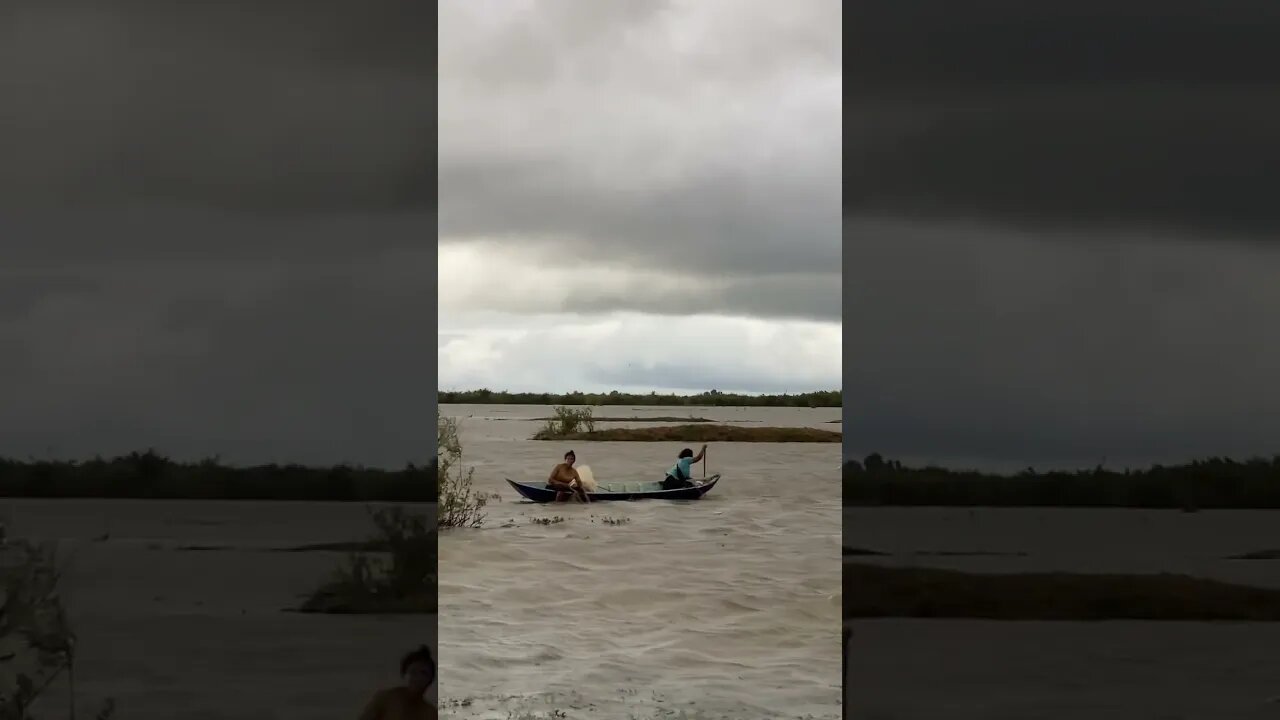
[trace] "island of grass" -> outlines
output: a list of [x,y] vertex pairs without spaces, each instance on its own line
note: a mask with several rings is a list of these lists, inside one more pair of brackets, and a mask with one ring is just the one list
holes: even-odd
[[624,441],[647,442],[763,442],[778,443],[801,442],[841,442],[842,437],[840,433],[822,429],[803,427],[742,427],[709,423],[637,428],[617,428],[596,430],[595,424],[598,420],[590,407],[557,406],[543,428],[533,436],[533,440],[562,441]]
[[704,443],[711,442],[790,443],[841,442],[841,433],[821,429],[802,427],[741,427],[707,424],[686,424],[686,425],[641,428],[619,428],[600,430],[576,430],[568,433],[544,428],[533,436],[533,440],[668,442]]
[[1059,621],[1138,620],[1183,621],[1237,621],[1280,622],[1280,590],[1244,586],[1176,574],[1090,574],[1066,573],[980,574],[921,567],[893,567],[845,561],[843,573],[843,615],[847,619],[888,617]]
[[[710,419],[698,417],[678,417],[674,416],[640,417],[633,416],[631,417],[597,417],[593,418],[595,422],[619,422],[642,423],[667,422],[670,423],[711,423],[716,421]],[[533,419],[537,421],[549,421],[558,419],[553,417],[542,417]]]
[[438,404],[502,404],[592,406],[690,406],[713,407],[804,407],[813,408],[842,407],[842,390],[820,391],[796,394],[754,395],[726,393],[715,390],[690,395],[660,394],[653,392],[646,394],[634,394],[615,391],[604,393],[571,392],[566,394],[550,393],[518,393],[481,389],[465,391],[438,391]]
[[1076,507],[1178,509],[1189,513],[1203,509],[1280,509],[1280,457],[1239,462],[1222,457],[1173,466],[1158,466],[1136,470],[1113,470],[1100,467],[1074,472],[1038,472],[1032,468],[1010,475],[932,467],[912,468],[874,454],[860,461],[848,461],[843,466],[842,497],[844,506]]
[[231,466],[214,459],[181,463],[150,450],[110,459],[95,458],[87,461],[19,460],[0,458],[0,497],[61,498],[256,500],[368,502],[434,502],[438,495],[435,466],[409,466],[398,471],[343,465],[324,467],[289,465]]

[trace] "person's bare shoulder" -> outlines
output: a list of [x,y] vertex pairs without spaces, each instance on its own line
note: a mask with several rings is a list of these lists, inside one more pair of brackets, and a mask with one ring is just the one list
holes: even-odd
[[374,694],[359,717],[359,720],[382,720],[385,716],[389,702],[395,690],[381,690]]

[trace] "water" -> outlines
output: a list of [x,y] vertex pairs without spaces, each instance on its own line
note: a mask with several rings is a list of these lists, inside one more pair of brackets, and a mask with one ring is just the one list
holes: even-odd
[[[720,484],[704,500],[544,505],[525,503],[503,482],[505,477],[541,482],[567,449],[574,449],[579,464],[591,465],[596,481],[660,479],[683,445],[679,443],[565,443],[528,440],[552,409],[533,406],[442,406],[443,414],[459,417],[466,464],[474,465],[477,489],[502,496],[488,508],[487,529],[446,533],[440,540],[440,643],[442,708],[452,701],[468,703],[448,711],[461,718],[539,717],[558,709],[568,718],[605,717],[774,718],[840,718],[840,525],[839,444],[712,444],[708,451],[709,472],[723,474]],[[739,408],[596,408],[596,416],[696,416],[754,426],[809,426],[838,430],[839,409]],[[544,526],[532,520],[565,518]]]
[[[1280,513],[1264,510],[1219,510],[1188,513],[1174,510],[1037,508],[845,508],[845,546],[889,553],[887,557],[866,556],[855,558],[860,562],[914,564],[973,572],[1179,573],[1240,584],[1280,587],[1280,561],[1241,561],[1229,557],[1261,550],[1280,550]],[[940,551],[976,554],[944,557],[915,555]]]
[[[944,717],[965,720],[1111,718],[1141,720],[1274,718],[1280,716],[1280,653],[1280,624],[1113,621],[1099,623],[883,619],[854,621],[847,680],[849,717],[879,720],[911,720]],[[855,561],[930,566],[973,572],[1179,573],[1264,587],[1280,587],[1280,561],[1241,561],[1227,558],[1259,550],[1280,549],[1280,524],[1274,511],[1180,511],[1119,509],[846,508],[845,545],[891,553],[885,557],[858,557]],[[993,554],[943,557],[919,555],[938,551]]]
[[[374,531],[363,505],[341,503],[89,500],[2,500],[0,510],[11,536],[55,542],[64,572],[60,587],[77,640],[76,694],[79,717],[94,717],[106,698],[116,699],[119,717],[160,720],[182,715],[217,720],[262,720],[294,718],[341,720],[356,717],[374,691],[397,682],[399,656],[418,645],[434,643],[437,617],[430,615],[372,616],[309,615],[288,612],[328,577],[345,555],[331,552],[271,552],[302,545],[367,539]],[[34,710],[35,717],[66,717],[68,691],[65,680],[55,684]],[[417,504],[410,509],[432,516],[434,506]],[[190,545],[216,549],[192,551]]]

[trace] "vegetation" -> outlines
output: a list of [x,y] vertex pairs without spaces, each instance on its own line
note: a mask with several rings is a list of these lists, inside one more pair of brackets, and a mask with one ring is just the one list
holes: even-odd
[[437,532],[423,516],[407,513],[403,507],[395,506],[371,512],[371,516],[378,533],[369,543],[386,551],[378,553],[364,552],[353,553],[345,564],[337,570],[331,580],[315,591],[299,610],[306,612],[350,614],[379,613],[435,613],[437,609]]
[[546,429],[538,432],[532,439],[539,440],[624,441],[651,442],[767,442],[774,443],[797,442],[841,442],[841,433],[821,429],[801,427],[752,427],[748,428],[723,425],[689,424],[685,425],[642,428],[621,428],[560,434],[549,433]]
[[[374,511],[371,516],[378,533],[356,549],[329,581],[316,590],[300,609],[304,612],[342,613],[435,613],[437,609],[437,583],[438,533],[442,528],[479,527],[483,522],[487,496],[476,492],[471,485],[474,468],[464,467],[457,421],[437,413],[437,456],[432,468],[436,477],[437,517],[433,526],[424,516],[410,514],[399,506]],[[294,550],[317,549],[313,546]]]
[[[640,423],[669,422],[682,423],[713,423],[712,419],[691,416],[687,417],[667,416],[643,417],[631,416],[633,417],[593,417],[593,422],[617,422]],[[536,421],[551,421],[559,419],[555,417],[546,417],[542,418],[535,418]],[[590,413],[590,407],[583,408]]]
[[558,406],[554,408],[554,417],[548,419],[546,425],[533,436],[534,440],[632,441],[649,442],[841,442],[841,433],[818,429],[799,427],[760,427],[748,428],[711,424],[686,424],[674,426],[639,428],[616,428],[596,431],[595,426],[596,419],[591,407],[577,408]]
[[574,408],[563,406],[558,406],[553,409],[554,416],[548,419],[544,427],[537,435],[545,439],[562,438],[583,432],[591,433],[595,430],[593,411],[590,407]]
[[0,459],[0,497],[181,499],[427,502],[435,500],[435,484],[428,481],[435,468],[408,465],[404,470],[392,471],[344,465],[322,468],[295,465],[227,466],[215,458],[193,463],[178,462],[150,450],[108,460],[98,458],[85,462],[72,461]]
[[1250,587],[1174,574],[1142,575],[1116,575],[1061,573],[979,574],[920,567],[892,567],[846,562],[843,573],[843,610],[845,618],[894,617],[935,618],[970,618],[1012,620],[1099,620],[1116,619],[1220,621],[1280,621],[1280,590]]
[[[56,557],[51,548],[22,541],[9,541],[0,552],[3,556],[3,565],[0,569],[0,588],[3,592],[3,602],[0,606],[0,708],[0,720],[30,720],[29,710],[35,701],[45,695],[53,682],[64,674],[74,679],[76,638],[70,627],[58,593],[59,574],[56,568]],[[108,699],[96,718],[106,720],[114,714],[114,702]],[[69,703],[75,705],[74,684],[72,680]]]
[[443,416],[437,411],[437,485],[438,505],[437,528],[476,528],[483,524],[488,496],[474,490],[472,484],[474,468],[463,466],[463,452],[459,437],[456,419]]
[[1245,508],[1280,509],[1280,457],[1239,462],[1221,457],[1175,466],[1154,466],[1145,470],[1109,470],[1099,466],[1091,470],[1072,472],[1038,472],[1031,468],[1013,475],[950,470],[936,467],[911,468],[874,454],[861,461],[846,462],[843,469],[843,504],[855,506],[983,506],[1006,507],[1025,506],[1172,508],[1193,511],[1200,509]]
[[690,395],[659,394],[655,392],[647,394],[632,394],[615,391],[607,393],[584,393],[576,391],[566,394],[544,393],[516,393],[482,389],[466,391],[438,391],[438,404],[507,404],[615,406],[620,405],[641,406],[782,407],[842,407],[842,391],[837,390],[775,395],[747,395],[721,392],[716,390]]

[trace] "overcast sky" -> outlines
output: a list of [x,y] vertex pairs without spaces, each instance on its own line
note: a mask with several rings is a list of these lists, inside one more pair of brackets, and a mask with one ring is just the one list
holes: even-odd
[[759,4],[720,0],[582,2],[569,0],[531,2],[448,0],[440,4],[439,146],[439,384],[442,389],[492,388],[518,391],[633,390],[796,392],[840,387],[841,3],[835,0]]
[[389,0],[171,3],[158,0],[6,2],[0,12],[0,392],[0,455],[77,458],[155,448],[181,458],[219,455],[234,462],[353,462],[391,467],[430,460],[435,367],[428,342],[435,312],[434,69],[430,4]]
[[863,0],[850,8],[847,60],[861,71],[851,78],[846,99],[844,320],[851,333],[844,371],[846,452],[853,457],[876,451],[908,460],[1011,469],[1176,462],[1216,454],[1239,456],[1280,454],[1280,331],[1280,202],[1280,99],[1272,72],[1280,65],[1280,16],[1272,2],[1157,3],[1092,0],[1064,3]]

